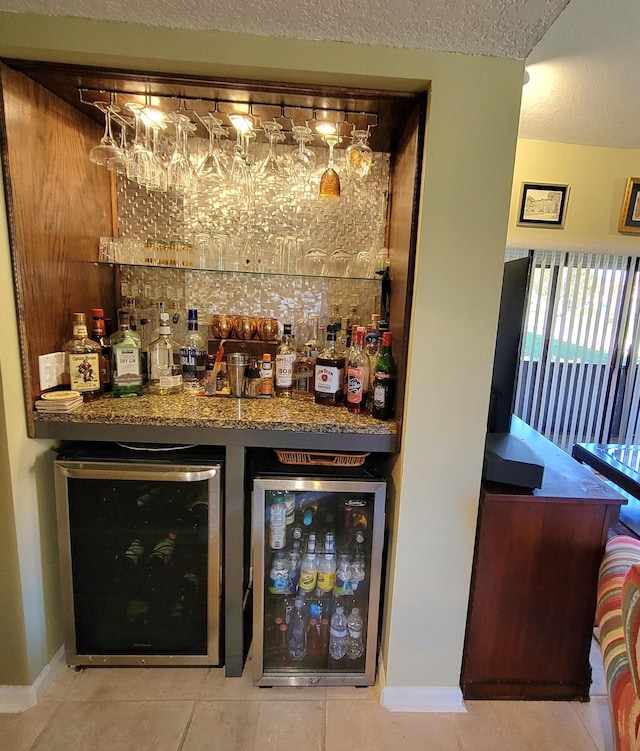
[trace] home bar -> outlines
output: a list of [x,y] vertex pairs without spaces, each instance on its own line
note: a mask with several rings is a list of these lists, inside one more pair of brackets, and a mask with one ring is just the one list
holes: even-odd
[[[288,434],[281,421],[259,436],[252,424],[239,435],[225,432],[235,417],[222,413],[223,426],[197,424],[199,418],[167,415],[162,426],[153,414],[113,417],[113,400],[104,399],[67,416],[32,414],[38,391],[35,378],[22,400],[20,376],[2,363],[8,424],[22,426],[26,402],[35,440],[23,435],[11,438],[8,465],[14,483],[27,466],[24,482],[34,484],[26,493],[15,486],[15,515],[33,517],[34,503],[23,500],[40,496],[49,512],[41,518],[40,538],[55,541],[55,525],[51,521],[51,442],[74,440],[188,443],[225,447],[225,483],[232,451],[243,452],[244,446],[322,449],[349,452],[395,453],[386,510],[390,531],[381,645],[386,675],[385,700],[392,706],[406,687],[420,687],[418,705],[460,705],[459,682],[487,408],[487,384],[491,365],[512,160],[497,143],[515,140],[521,67],[517,61],[428,54],[418,61],[402,52],[378,61],[372,51],[358,48],[358,60],[349,57],[350,45],[304,46],[305,71],[293,70],[284,48],[270,42],[245,45],[240,65],[234,40],[219,35],[201,59],[190,35],[177,34],[161,55],[151,30],[144,49],[122,36],[109,37],[110,55],[56,55],[42,39],[30,46],[37,24],[22,32],[9,16],[2,32],[2,52],[11,71],[34,81],[34,69],[10,64],[12,60],[57,60],[86,64],[121,73],[123,68],[163,76],[171,71],[213,82],[226,80],[291,82],[379,92],[421,92],[434,87],[424,161],[419,159],[420,191],[398,185],[388,204],[397,211],[405,196],[414,222],[416,259],[412,290],[398,323],[391,323],[398,366],[407,368],[399,382],[404,390],[394,424],[373,422],[344,415],[345,427],[309,430],[307,414]],[[122,290],[109,264],[96,265],[100,237],[113,237],[112,212],[105,207],[100,226],[80,230],[90,193],[110,191],[109,176],[86,160],[90,148],[101,140],[104,125],[95,106],[80,114],[76,88],[62,123],[73,113],[86,130],[84,141],[66,154],[85,170],[87,183],[65,187],[59,234],[74,239],[73,257],[86,277],[86,300],[72,295],[66,271],[55,277],[56,263],[65,263],[58,251],[46,252],[42,270],[22,269],[24,287],[40,276],[47,276],[47,297],[38,300],[38,312],[51,329],[40,344],[26,323],[29,301],[18,296],[16,317],[11,290],[3,302],[6,321],[23,325],[35,355],[56,350],[69,336],[69,312],[94,308]],[[61,644],[60,628],[43,616],[41,625],[33,621],[31,631],[46,633],[53,649],[29,645],[29,667],[17,682],[31,684]],[[393,276],[392,308],[399,301],[395,291],[409,287],[392,255],[403,241],[388,237]],[[440,612],[442,621],[409,616],[417,597],[419,611]],[[478,90],[478,77],[489,76],[501,94]],[[47,609],[58,608],[55,586],[43,588]],[[66,162],[50,173],[59,183],[69,178]],[[14,131],[14,138],[28,137],[38,107],[26,126]],[[65,98],[44,85],[37,96]],[[474,364],[472,373],[460,364],[460,351]],[[491,164],[492,190],[486,190],[486,164]],[[20,351],[14,334],[11,350],[18,364]],[[242,591],[239,571],[230,585]],[[474,196],[463,211],[458,198]],[[409,220],[396,230],[412,234]],[[44,568],[54,554],[44,549]],[[42,182],[35,176],[31,188],[38,191]],[[235,536],[245,520],[233,518],[236,529]],[[10,278],[8,245],[4,267]],[[410,326],[405,326],[405,311],[411,311]],[[464,186],[452,176],[466,174]],[[41,244],[42,232],[30,244]],[[35,359],[27,368],[35,375]],[[204,273],[180,269],[180,274]],[[86,38],[75,29],[74,39]]]

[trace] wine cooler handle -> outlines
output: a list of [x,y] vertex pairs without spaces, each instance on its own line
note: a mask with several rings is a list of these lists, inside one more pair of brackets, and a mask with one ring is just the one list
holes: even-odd
[[169,481],[178,482],[191,482],[210,479],[215,476],[219,469],[218,467],[179,467],[173,465],[165,470],[160,468],[156,465],[152,466],[138,465],[130,468],[121,464],[112,467],[98,466],[71,467],[59,464],[60,468],[66,477],[77,479],[113,479]]

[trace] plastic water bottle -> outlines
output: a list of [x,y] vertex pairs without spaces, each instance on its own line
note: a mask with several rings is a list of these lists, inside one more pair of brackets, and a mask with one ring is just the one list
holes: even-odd
[[338,561],[334,587],[334,595],[337,597],[348,595],[351,590],[351,574],[352,576],[351,566],[348,555],[342,554],[339,557]]
[[357,592],[366,575],[364,556],[361,554],[357,554],[351,566],[351,577],[350,586],[353,593]]
[[269,578],[269,590],[272,594],[283,595],[291,593],[288,587],[289,581],[289,566],[284,554],[282,551],[277,551],[274,557],[270,571]]
[[292,611],[289,624],[288,649],[291,659],[296,660],[302,660],[307,654],[307,637],[306,620],[304,614],[304,600],[296,597],[294,610]]
[[330,626],[329,651],[331,657],[335,660],[340,660],[345,656],[347,649],[347,620],[345,616],[343,607],[337,607],[331,619]]
[[363,631],[363,620],[358,608],[354,607],[347,619],[347,628],[348,632],[346,650],[347,658],[352,660],[360,658],[364,654]]
[[278,550],[285,548],[286,536],[286,521],[287,509],[285,499],[284,491],[274,491],[270,508],[269,519],[269,542],[271,549]]

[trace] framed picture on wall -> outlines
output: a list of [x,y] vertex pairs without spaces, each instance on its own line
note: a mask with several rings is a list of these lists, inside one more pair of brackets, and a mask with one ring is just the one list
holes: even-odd
[[640,178],[628,178],[619,221],[618,228],[618,232],[640,233]]
[[537,226],[549,228],[563,228],[566,210],[569,189],[568,185],[559,185],[524,182],[522,186],[520,205],[517,223],[518,226]]

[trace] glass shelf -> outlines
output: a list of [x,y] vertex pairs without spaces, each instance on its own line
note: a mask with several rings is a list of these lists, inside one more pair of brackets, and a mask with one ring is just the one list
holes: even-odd
[[359,281],[369,281],[375,283],[379,283],[382,276],[382,272],[377,277],[349,276],[343,276],[331,274],[312,274],[300,272],[286,272],[267,270],[246,269],[242,268],[234,269],[200,268],[202,267],[182,266],[130,262],[124,263],[117,261],[103,261],[99,260],[92,263],[100,266],[141,267],[145,268],[181,271],[190,271],[223,274],[239,274],[251,276],[257,276],[270,277],[275,276],[286,277],[320,279],[329,279]]

